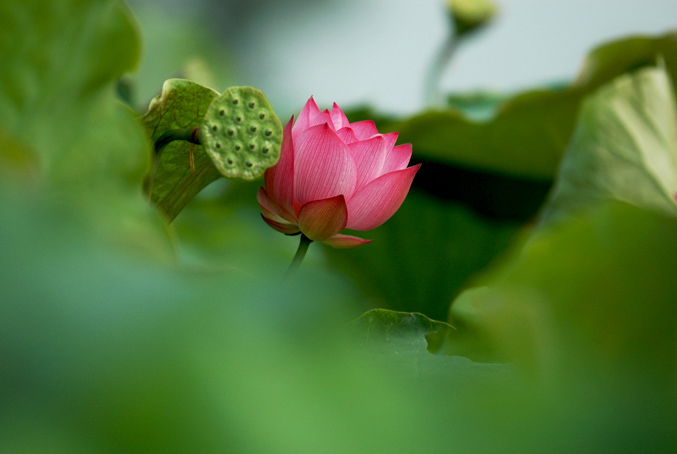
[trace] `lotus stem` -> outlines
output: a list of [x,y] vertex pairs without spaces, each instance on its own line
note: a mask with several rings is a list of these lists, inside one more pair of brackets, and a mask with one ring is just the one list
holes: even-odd
[[284,280],[286,282],[290,280],[300,267],[300,266],[303,261],[309,246],[313,242],[303,234],[301,234],[299,246],[295,255],[285,275]]
[[454,32],[450,32],[445,41],[439,50],[434,60],[429,69],[426,81],[425,93],[426,103],[430,106],[440,107],[444,105],[445,101],[442,97],[440,88],[442,76],[445,70],[449,65],[457,49],[459,41],[459,37]]

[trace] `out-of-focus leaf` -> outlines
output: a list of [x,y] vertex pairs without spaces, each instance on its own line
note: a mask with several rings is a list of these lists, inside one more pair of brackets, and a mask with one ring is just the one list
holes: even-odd
[[623,379],[645,378],[674,384],[677,311],[674,303],[677,299],[677,287],[673,272],[677,264],[677,222],[625,204],[597,205],[597,210],[548,230],[543,230],[533,236],[521,251],[516,250],[507,262],[479,282],[480,286],[464,293],[453,303],[450,320],[458,331],[450,331],[445,353],[462,355],[481,361],[515,361],[534,376],[551,380],[565,379],[570,374],[600,373]]
[[77,206],[76,212],[95,230],[114,241],[153,255],[171,254],[164,225],[141,194],[141,182],[148,169],[150,153],[141,127],[136,123],[133,113],[114,98],[114,82],[126,71],[134,68],[139,52],[136,31],[125,4],[119,1],[44,0],[40,1],[9,1],[0,3],[0,16],[4,19],[0,31],[0,57],[4,63],[0,75],[0,129],[6,140],[33,154],[39,162],[40,186],[44,193],[68,206]]
[[673,93],[677,91],[677,35],[677,31],[672,31],[660,37],[638,36],[621,39],[598,46],[587,56],[575,83],[576,86],[588,86],[594,88],[599,87],[622,73],[634,70],[644,66],[655,66],[657,59],[662,59],[666,68],[672,79]]
[[[0,123],[5,130],[31,144],[44,160],[55,161],[64,160],[70,157],[65,151],[76,142],[88,119],[86,114],[110,94],[110,82],[135,66],[139,51],[136,34],[123,3],[116,1],[103,1],[93,5],[84,5],[75,1],[34,1],[25,2],[13,1],[3,2],[0,11],[3,18],[3,26],[0,31],[0,56],[3,61],[3,70],[0,74]],[[69,19],[73,26],[66,30],[55,25]]]
[[482,91],[477,92],[461,93],[456,93],[448,95],[447,100],[447,105],[451,108],[456,110],[463,114],[466,118],[477,122],[488,121],[495,115],[496,111],[509,97],[507,94],[496,92]]
[[507,380],[508,370],[504,365],[490,365],[474,363],[466,358],[435,355],[429,353],[438,349],[447,333],[452,327],[445,323],[432,320],[419,313],[398,312],[382,309],[375,309],[365,313],[352,324],[354,336],[372,356],[375,361],[384,362],[397,369],[397,373],[419,380],[444,380],[448,385],[454,381],[471,380],[476,383],[480,380],[495,378],[500,374],[502,379]]
[[557,181],[550,201],[541,219],[542,223],[549,223],[603,200],[618,200],[671,216],[677,216],[677,204],[674,197],[677,192],[677,110],[669,77],[663,69],[649,68],[620,77],[602,88],[585,102],[581,110],[576,131],[567,152],[562,160]]
[[502,106],[495,118],[485,123],[473,122],[456,110],[429,111],[400,122],[389,123],[384,126],[385,131],[399,131],[399,141],[414,143],[414,156],[424,159],[500,173],[505,173],[525,178],[545,180],[552,178],[573,127],[580,96],[575,90],[555,93],[544,90],[525,93],[511,99]]
[[[78,129],[60,130],[59,126],[75,121],[73,110],[88,101],[88,97],[108,90],[110,81],[135,67],[140,51],[135,27],[124,3],[112,0],[100,1],[93,5],[82,1],[32,0],[24,1],[8,0],[0,5],[4,25],[0,31],[0,53],[3,63],[3,70],[0,74],[1,93],[0,116],[4,128],[19,132],[27,139],[44,140],[51,134],[77,136]],[[72,27],[64,29],[55,25],[70,21]],[[30,112],[32,121],[26,125],[23,120]]]
[[[477,216],[467,209],[452,202],[440,200],[412,189],[403,205],[391,219],[378,228],[368,232],[366,236],[374,241],[363,247],[347,250],[325,249],[332,264],[352,278],[376,306],[402,311],[417,311],[438,319],[445,319],[450,302],[474,274],[483,268],[502,250],[509,244],[512,237],[519,228],[521,223],[510,221],[491,221]],[[355,232],[364,236],[364,232]]]
[[670,33],[660,37],[638,37],[605,44],[594,50],[587,58],[579,79],[566,89],[536,90],[520,94],[506,101],[491,120],[483,122],[471,121],[455,109],[425,112],[401,121],[390,121],[385,119],[379,123],[380,130],[400,132],[399,140],[414,143],[414,155],[426,160],[436,161],[538,180],[550,180],[554,178],[558,165],[573,132],[576,117],[582,98],[604,83],[627,71],[649,64],[654,64],[662,58],[674,81],[677,74],[677,34]]
[[[660,188],[672,170],[654,168],[657,161],[670,168],[672,160],[665,155],[674,151],[674,102],[664,73],[657,68],[622,77],[602,89],[587,102],[579,121],[578,135],[566,154],[578,154],[578,168],[559,173],[557,184],[571,184],[571,200],[580,199],[582,203],[553,209],[560,219],[538,227],[521,247],[515,247],[510,255],[454,301],[449,320],[457,330],[449,331],[443,350],[448,354],[463,355],[480,362],[512,362],[530,383],[527,400],[551,400],[552,404],[565,410],[557,419],[559,429],[551,434],[564,445],[572,445],[562,435],[584,427],[597,435],[586,444],[590,450],[643,450],[670,452],[676,420],[677,332],[677,281],[673,278],[677,262],[677,222],[672,213],[656,201],[667,196]],[[588,161],[603,150],[610,155],[623,153],[628,163],[612,160],[610,172],[588,165]],[[618,172],[635,176],[637,181],[627,181],[628,189],[620,189],[614,182]],[[577,186],[568,182],[578,174],[585,175]],[[626,199],[635,206],[617,200]]]
[[[581,113],[576,135],[565,157],[553,197],[545,211],[545,223],[538,228],[521,253],[515,252],[510,260],[490,276],[480,281],[481,287],[464,292],[452,305],[451,321],[459,330],[451,333],[447,351],[480,360],[517,360],[538,375],[564,376],[568,367],[586,366],[600,368],[632,368],[641,364],[647,375],[659,370],[664,379],[674,366],[674,350],[667,347],[675,342],[677,317],[673,304],[677,297],[677,286],[670,276],[677,262],[677,225],[668,218],[675,216],[673,193],[677,139],[675,117],[675,104],[666,73],[661,69],[649,68],[618,78],[590,97]],[[647,359],[657,360],[653,366]],[[612,202],[623,205],[604,205]]]
[[[170,220],[174,219],[190,200],[206,186],[221,176],[202,146],[179,140],[176,140],[165,146],[150,173],[147,186],[151,194],[151,199],[166,215]],[[162,93],[152,100],[147,113],[141,119],[153,144],[165,132],[176,129],[190,129],[200,126],[209,105],[219,95],[216,91],[193,82],[180,79],[170,79],[164,83]]]
[[35,152],[23,143],[7,135],[6,132],[0,129],[0,180],[6,182],[8,189],[13,185],[17,185],[23,190],[39,185],[39,161]]
[[[677,329],[677,285],[673,275],[677,264],[677,221],[618,202],[604,205],[550,229],[539,231],[522,249],[516,248],[508,260],[478,282],[477,287],[462,294],[453,304],[450,320],[457,330],[452,331],[444,347],[445,353],[465,356],[480,362],[510,361],[526,378],[529,384],[522,395],[522,401],[509,411],[521,421],[512,429],[549,437],[549,442],[568,452],[585,438],[584,447],[592,452],[603,450],[670,452],[674,443],[674,428],[677,421],[675,392]],[[549,432],[540,424],[554,421],[557,427]],[[544,416],[528,422],[521,418],[527,414]],[[572,437],[571,433],[580,433],[582,438]],[[583,436],[591,430],[595,437]],[[558,416],[552,421],[554,407]]]
[[362,344],[370,348],[370,344],[375,343],[380,347],[386,348],[391,354],[398,354],[404,350],[408,350],[412,353],[435,352],[441,340],[445,336],[448,329],[454,329],[450,324],[433,320],[419,313],[391,311],[384,309],[373,309],[362,315],[355,323],[361,331]]
[[454,22],[457,36],[462,37],[484,25],[493,19],[497,12],[496,3],[492,0],[446,0]]

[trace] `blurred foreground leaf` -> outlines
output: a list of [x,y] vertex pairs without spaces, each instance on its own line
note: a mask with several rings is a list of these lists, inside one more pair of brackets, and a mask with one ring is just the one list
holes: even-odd
[[145,137],[132,112],[115,99],[114,81],[136,64],[139,48],[136,32],[127,7],[120,1],[39,0],[0,2],[0,17],[4,18],[0,32],[0,57],[4,63],[0,75],[0,137],[35,157],[39,163],[39,185],[44,192],[80,217],[103,236],[145,254],[168,257],[171,253],[164,225],[142,195],[141,184],[148,168],[150,155]]
[[574,450],[635,452],[639,451],[670,452],[674,443],[677,408],[676,390],[677,364],[677,285],[673,275],[677,262],[677,221],[627,205],[615,203],[598,205],[596,210],[534,235],[522,249],[517,248],[505,262],[477,282],[476,287],[463,293],[453,304],[450,320],[458,330],[451,332],[444,348],[447,354],[467,356],[475,361],[510,361],[526,378],[530,389],[519,406],[523,411],[532,404],[539,405],[548,400],[558,408],[557,427],[550,442],[558,439],[563,452]]
[[375,309],[365,313],[352,324],[354,336],[371,355],[374,361],[382,362],[395,369],[398,375],[423,381],[433,379],[442,381],[448,384],[458,381],[459,385],[464,379],[476,384],[481,380],[501,378],[508,381],[509,369],[503,365],[490,365],[475,363],[465,358],[429,354],[438,350],[449,330],[453,330],[452,326],[442,322],[431,320],[423,314],[391,311],[383,309]]
[[355,452],[404,446],[411,450],[422,441],[439,449],[442,443],[421,417],[413,423],[407,419],[415,410],[415,396],[401,392],[402,385],[350,349],[351,341],[342,335],[351,303],[340,282],[310,269],[287,290],[280,288],[276,278],[263,279],[233,270],[193,269],[149,261],[105,243],[78,220],[38,198],[8,196],[3,185],[0,191],[0,285],[3,290],[3,303],[0,307],[0,398],[4,404],[0,417],[0,452],[196,452]]
[[450,320],[458,330],[451,332],[445,351],[483,361],[515,361],[537,377],[564,381],[569,374],[583,375],[594,372],[626,380],[635,379],[657,380],[662,386],[674,384],[677,334],[677,286],[672,273],[677,265],[677,222],[624,204],[597,205],[595,211],[534,235],[521,252],[514,251],[509,261],[483,278],[477,288],[464,292],[453,304]]

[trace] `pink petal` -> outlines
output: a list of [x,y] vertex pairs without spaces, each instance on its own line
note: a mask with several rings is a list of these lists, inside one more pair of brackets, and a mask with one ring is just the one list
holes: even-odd
[[356,165],[357,171],[357,176],[356,191],[358,191],[380,175],[381,170],[386,157],[387,151],[385,139],[380,134],[370,139],[362,141],[351,143],[349,147]]
[[270,197],[266,190],[262,186],[257,193],[257,200],[264,215],[266,217],[277,222],[295,224],[297,223],[296,218],[293,214],[287,211],[274,201]]
[[319,113],[319,109],[312,96],[311,96],[304,106],[298,117],[298,118],[293,128],[293,137],[295,142],[298,135],[302,132],[307,129],[311,126],[311,120],[316,117]]
[[343,195],[338,196],[326,199],[311,201],[301,206],[299,217],[299,226],[302,232],[310,239],[314,241],[322,241],[338,233],[344,229],[347,221],[348,215],[345,199]]
[[295,143],[295,165],[294,198],[301,206],[309,201],[329,198],[343,193],[347,200],[354,194],[357,175],[355,164],[348,147],[327,124],[311,127],[299,135]]
[[370,230],[380,225],[390,218],[399,208],[407,195],[414,177],[420,166],[419,164],[415,166],[385,174],[374,180],[357,193],[348,203],[349,219],[346,227],[357,230]]
[[370,138],[378,133],[377,129],[373,121],[368,120],[352,123],[350,125],[358,140],[364,140]]
[[283,130],[283,141],[282,141],[280,158],[277,164],[271,168],[267,169],[264,174],[264,184],[270,198],[282,207],[289,213],[293,213],[294,175],[294,148],[292,134],[292,125],[295,123],[293,115]]
[[300,231],[298,227],[290,224],[277,222],[272,220],[261,214],[261,216],[266,223],[272,228],[284,234],[288,235],[292,235],[297,233]]
[[274,220],[278,222],[284,222],[284,219],[278,214],[278,209],[277,204],[271,200],[264,188],[260,187],[257,193],[257,200],[264,216],[270,219]]
[[332,130],[336,129],[333,124],[329,110],[325,110],[323,111],[317,111],[319,112],[311,117],[310,123],[310,127],[317,125],[325,124],[329,125]]
[[333,103],[331,114],[331,118],[336,131],[342,128],[350,125],[349,121],[344,113],[336,103]]
[[407,167],[412,155],[412,144],[403,144],[394,147],[387,155],[385,162],[381,171],[381,175],[397,170],[401,170]]
[[351,127],[345,127],[337,131],[337,135],[347,144],[354,143],[352,142],[357,142],[358,140],[353,131]]
[[344,235],[340,234],[337,234],[321,242],[333,248],[344,249],[357,247],[369,243],[374,240],[367,240],[353,236]]
[[386,148],[387,150],[391,150],[394,146],[397,140],[399,134],[396,132],[390,132],[392,133],[387,133],[382,135],[386,142]]

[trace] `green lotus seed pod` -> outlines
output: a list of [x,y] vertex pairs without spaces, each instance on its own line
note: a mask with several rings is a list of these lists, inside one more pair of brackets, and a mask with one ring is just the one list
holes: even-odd
[[231,87],[212,101],[204,117],[201,127],[201,140],[203,147],[214,163],[216,167],[225,177],[252,180],[261,176],[266,169],[275,165],[280,155],[283,129],[280,121],[262,92],[252,87]]

